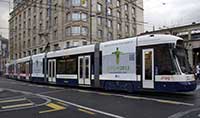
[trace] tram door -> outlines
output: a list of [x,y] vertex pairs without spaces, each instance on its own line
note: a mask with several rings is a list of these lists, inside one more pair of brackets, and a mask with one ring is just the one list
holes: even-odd
[[55,83],[56,81],[56,60],[54,59],[50,60],[48,62],[48,81],[51,83]]
[[90,75],[90,67],[91,65],[90,56],[79,56],[78,59],[78,83],[81,85],[90,85],[91,84]]
[[143,53],[143,57],[142,57],[143,59],[142,64],[143,62],[142,66],[143,64],[142,74],[142,78],[143,84],[142,82],[143,88],[147,88],[152,89],[154,88],[154,50],[152,49],[145,49],[141,52]]
[[30,75],[30,71],[29,62],[26,62],[25,69],[26,67],[26,80],[29,80]]

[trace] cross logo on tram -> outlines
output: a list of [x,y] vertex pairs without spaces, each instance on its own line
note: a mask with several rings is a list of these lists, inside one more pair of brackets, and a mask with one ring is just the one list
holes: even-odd
[[113,52],[111,53],[116,55],[116,64],[119,64],[120,60],[120,55],[124,53],[118,50],[120,49],[117,47],[115,52]]

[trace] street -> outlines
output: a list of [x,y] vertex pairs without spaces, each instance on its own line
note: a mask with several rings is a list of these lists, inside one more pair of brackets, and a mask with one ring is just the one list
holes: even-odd
[[181,118],[196,118],[200,117],[199,110],[199,104],[200,102],[199,95],[200,97],[199,90],[189,93],[179,93],[175,94],[163,93],[154,93],[146,92],[134,93],[112,92],[108,92],[97,90],[75,88],[59,87],[29,83],[1,78],[0,81],[0,86],[1,90],[0,95],[0,117],[3,118],[25,117],[34,118],[53,118],[57,117],[62,118],[134,118]]

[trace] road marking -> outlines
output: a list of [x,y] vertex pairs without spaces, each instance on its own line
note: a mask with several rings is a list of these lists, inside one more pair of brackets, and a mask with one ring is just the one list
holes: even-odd
[[191,114],[193,112],[198,112],[200,109],[200,108],[194,108],[196,109],[191,109],[187,111],[182,112],[184,111],[182,111],[168,117],[169,118],[181,118],[186,115],[189,114]]
[[78,110],[85,113],[92,115],[96,114],[95,113],[87,110],[81,109],[79,108]]
[[181,105],[190,106],[194,106],[194,104],[182,102],[169,100],[158,99],[154,98],[143,97],[135,96],[122,95],[118,94],[113,94],[101,92],[91,91],[81,90],[71,89],[73,90],[86,93],[93,93],[101,95],[108,95],[106,96],[110,95],[118,97],[122,97],[131,99],[142,100],[155,101],[156,102],[168,104]]
[[38,96],[44,97],[57,101],[67,104],[73,106],[83,109],[97,113],[112,117],[117,118],[124,118],[126,117],[121,116],[106,112],[98,110],[84,106],[70,102],[66,101],[56,98],[44,95],[38,94]]
[[[5,88],[2,89],[13,92],[17,92],[26,94],[31,95],[37,96],[38,97],[46,101],[40,104],[37,104],[29,105],[21,107],[22,106],[13,108],[7,109],[0,109],[0,113],[3,112],[13,111],[26,109],[30,108],[34,108],[38,107],[43,106],[51,102],[51,100],[46,97],[39,96],[30,92],[28,92],[17,90]],[[15,96],[17,97],[9,97],[10,100],[11,99],[15,99],[20,96]],[[23,97],[27,95],[22,95],[19,97]],[[9,98],[6,99],[0,99],[3,100],[7,100]]]
[[92,93],[92,92],[84,90],[77,90],[77,91],[85,93]]
[[108,96],[112,95],[112,94],[101,92],[99,92],[96,94]]
[[22,98],[20,99],[13,99],[0,101],[0,103],[4,103],[15,102],[28,100],[26,98]]
[[47,86],[47,88],[54,89],[60,89],[62,88],[51,86]]
[[57,102],[58,104],[68,107],[68,105],[62,102]]
[[58,111],[66,109],[65,107],[52,103],[50,103],[45,106],[47,106],[53,109],[49,110],[41,111],[39,113],[41,114],[46,113]]
[[142,100],[154,101],[162,103],[172,104],[179,105],[192,106],[194,106],[194,104],[182,102],[175,101],[169,100],[157,99],[153,98],[141,97],[133,96],[119,95],[125,98],[135,99]]
[[25,104],[20,104],[7,106],[3,106],[0,108],[4,109],[8,109],[22,107],[31,106],[35,104],[33,103],[27,103]]

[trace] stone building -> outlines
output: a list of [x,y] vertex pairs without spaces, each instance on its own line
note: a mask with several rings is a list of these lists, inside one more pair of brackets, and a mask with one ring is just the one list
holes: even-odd
[[10,15],[11,17],[9,21],[10,27],[10,60],[15,59],[23,57],[40,53],[44,51],[45,46],[49,43],[49,47],[51,51],[54,50],[62,49],[71,47],[112,40],[135,36],[143,32],[144,28],[143,23],[143,0],[81,0],[14,0],[14,8]]
[[9,55],[8,52],[8,39],[5,38],[0,35],[0,75],[3,75],[6,71],[5,63],[6,64],[7,63]]

